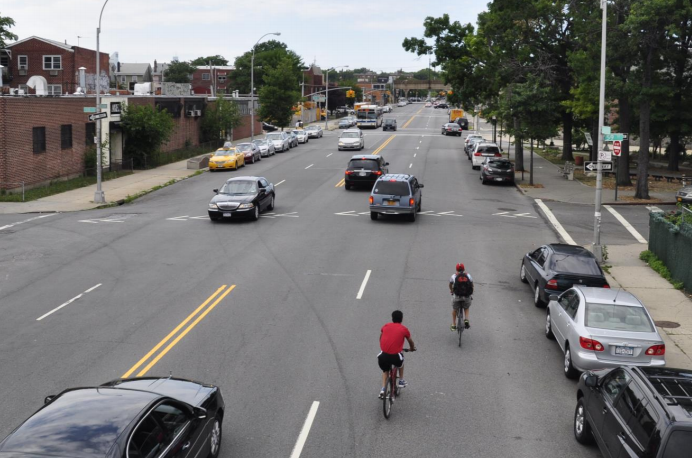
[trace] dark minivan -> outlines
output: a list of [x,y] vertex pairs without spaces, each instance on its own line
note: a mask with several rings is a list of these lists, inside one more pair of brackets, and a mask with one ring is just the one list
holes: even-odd
[[397,120],[392,118],[389,118],[384,120],[382,127],[383,131],[392,130],[397,131]]
[[692,445],[692,370],[684,369],[623,366],[613,369],[585,372],[578,383],[577,402],[574,418],[574,434],[577,441],[583,444],[589,444],[595,440],[604,458],[634,457],[641,458],[690,458]]
[[544,307],[548,302],[550,295],[558,294],[576,285],[610,288],[601,268],[591,252],[580,246],[556,243],[542,246],[532,252],[528,253],[523,257],[520,272],[521,281],[529,284],[534,291],[534,304],[538,307]]
[[356,155],[351,158],[346,169],[344,178],[346,190],[350,190],[353,186],[366,185],[371,188],[378,178],[388,173],[388,167],[389,163],[384,161],[384,157],[377,155]]

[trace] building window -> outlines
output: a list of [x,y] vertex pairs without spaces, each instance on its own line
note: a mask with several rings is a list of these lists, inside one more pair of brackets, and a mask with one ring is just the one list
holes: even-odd
[[33,153],[41,153],[46,151],[46,142],[45,127],[33,127],[32,131],[33,135]]
[[96,125],[93,121],[89,123],[85,123],[85,144],[86,146],[90,146],[95,144],[94,140],[96,136]]
[[24,55],[19,55],[18,58],[18,69],[22,70],[23,68],[24,70],[28,69],[28,56]]
[[61,149],[68,149],[72,148],[72,124],[66,125],[61,125]]
[[219,75],[218,77],[218,81],[221,83],[225,83],[226,81],[226,77],[227,79],[226,75]]
[[138,77],[135,75],[134,74],[131,78],[131,82],[137,83],[138,81]]
[[209,81],[210,81],[210,74],[208,73],[203,73],[202,76],[202,80]]
[[61,56],[57,55],[43,55],[43,70],[62,70],[61,60]]
[[48,95],[52,95],[54,96],[61,95],[62,93],[62,86],[60,85],[47,85]]
[[2,65],[5,67],[9,67],[9,56],[8,56],[5,54],[1,55],[0,56],[0,65]]
[[126,83],[127,81],[127,80],[126,76],[121,76],[120,79],[121,83]]

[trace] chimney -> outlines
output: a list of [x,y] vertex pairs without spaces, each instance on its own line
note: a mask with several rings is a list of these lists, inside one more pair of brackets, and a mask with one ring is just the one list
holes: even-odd
[[79,67],[79,84],[82,89],[86,95],[87,90],[86,89],[86,77],[85,73],[86,69],[85,67]]
[[117,65],[117,71],[119,74],[121,67],[120,63],[118,60]]
[[157,61],[155,58],[154,65],[154,70],[153,70],[155,74],[157,71]]

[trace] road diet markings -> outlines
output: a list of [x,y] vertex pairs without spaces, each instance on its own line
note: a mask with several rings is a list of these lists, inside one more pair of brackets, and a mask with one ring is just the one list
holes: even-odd
[[550,209],[545,205],[541,199],[535,199],[535,201],[544,213],[548,219],[551,224],[566,243],[573,245],[577,245],[570,235],[569,235],[561,224],[557,219]]
[[314,164],[311,164],[306,167],[305,168],[306,170],[312,167]]
[[[457,214],[453,211],[437,212],[431,211],[426,211],[416,213],[420,216],[422,215],[425,216],[446,216],[461,217],[464,215]],[[369,215],[370,211],[363,212],[349,211],[340,212],[334,213],[335,215],[346,216],[350,216]]]
[[168,220],[175,221],[185,221],[193,219],[200,220],[205,220],[209,218],[207,215],[201,216],[196,216],[192,217],[185,215],[187,216],[182,216],[169,218],[165,218]]
[[325,157],[329,157],[334,154],[332,153],[329,154]]
[[277,186],[285,182],[287,180],[283,180],[279,182],[274,185]]
[[371,270],[367,270],[367,271],[364,278],[357,295],[356,299],[360,300],[361,299],[369,279],[372,271]]
[[646,239],[626,220],[623,216],[609,205],[604,205],[604,209],[605,208],[622,224],[639,243],[646,244],[648,243]]
[[285,217],[298,218],[297,212],[290,212],[288,213],[280,214],[272,213],[268,213],[260,215],[260,217],[265,218],[269,218],[273,219],[277,217]]
[[86,294],[96,289],[103,284],[100,283],[90,288],[59,306],[36,319],[36,321],[40,321],[58,311],[82,297]]
[[48,217],[56,215],[58,213],[50,213],[52,214],[48,214],[35,217],[22,221],[10,224],[0,227],[0,230],[8,229],[29,222]]
[[299,458],[301,454],[309,433],[318,409],[319,405],[319,401],[314,401],[311,406],[302,429],[299,435],[296,443],[290,456],[290,458]]
[[538,217],[532,215],[529,213],[520,213],[510,214],[510,212],[501,212],[493,214],[493,216],[500,216],[512,218],[522,217],[529,218],[536,218]]

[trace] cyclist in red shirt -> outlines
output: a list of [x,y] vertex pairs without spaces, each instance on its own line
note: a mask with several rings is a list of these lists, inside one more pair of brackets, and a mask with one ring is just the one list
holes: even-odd
[[403,320],[403,313],[397,309],[392,314],[392,323],[388,323],[381,328],[380,343],[381,352],[378,355],[378,363],[380,368],[383,372],[382,377],[382,387],[380,393],[380,398],[384,397],[387,374],[391,369],[392,364],[398,368],[399,376],[399,382],[398,382],[400,389],[408,385],[403,377],[404,375],[404,358],[403,353],[404,340],[407,339],[411,351],[415,351],[416,347],[412,339],[408,328],[401,324]]

